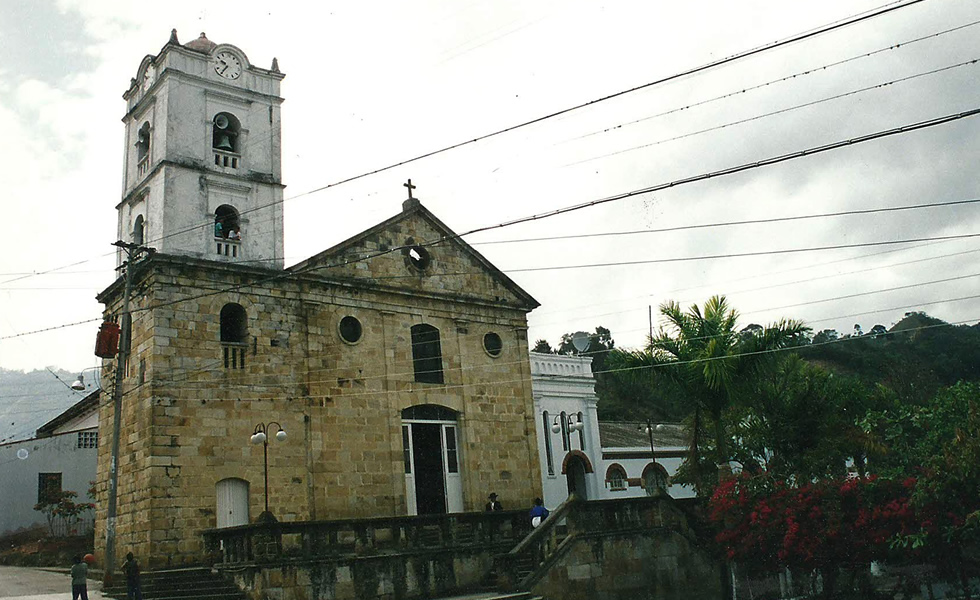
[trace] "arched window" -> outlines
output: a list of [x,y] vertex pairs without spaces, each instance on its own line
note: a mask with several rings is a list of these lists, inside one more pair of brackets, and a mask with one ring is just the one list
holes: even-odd
[[136,145],[138,162],[141,162],[148,158],[151,138],[150,137],[150,123],[145,121],[138,131]]
[[245,365],[246,344],[248,339],[247,316],[243,307],[236,303],[228,303],[221,309],[220,318],[220,339],[223,351],[224,365],[226,369],[243,369]]
[[545,447],[546,452],[547,472],[549,476],[555,476],[551,424],[548,411],[544,411],[542,415],[543,423],[542,421]]
[[[233,153],[240,153],[239,146],[240,122],[233,114],[225,112],[216,114],[212,122],[212,149]],[[230,165],[218,165],[221,166],[232,166]]]
[[618,464],[613,464],[608,467],[606,474],[606,481],[608,488],[612,491],[621,491],[627,489],[627,479],[625,470]]
[[145,226],[144,225],[144,219],[142,215],[138,215],[134,221],[133,230],[133,242],[137,245],[143,245],[144,241]]
[[419,324],[411,327],[412,352],[415,378],[416,382],[440,384],[444,383],[439,329],[427,324]]
[[563,411],[559,415],[562,440],[563,450],[568,452],[570,449],[570,434],[568,425],[569,421],[567,413]]
[[137,133],[136,149],[137,153],[137,165],[138,175],[141,176],[148,172],[150,144],[151,139],[149,122],[144,122]]
[[240,240],[241,236],[239,215],[236,209],[229,205],[221,205],[216,209],[214,217],[214,229],[215,237],[225,239]]

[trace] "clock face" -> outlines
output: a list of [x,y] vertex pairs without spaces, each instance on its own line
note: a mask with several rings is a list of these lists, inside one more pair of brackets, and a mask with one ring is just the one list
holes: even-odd
[[217,74],[228,79],[236,79],[241,75],[242,67],[241,61],[232,53],[227,51],[221,51],[215,57],[215,70]]

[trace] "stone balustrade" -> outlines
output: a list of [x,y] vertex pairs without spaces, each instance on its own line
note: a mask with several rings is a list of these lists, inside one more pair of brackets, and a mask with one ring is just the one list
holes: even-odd
[[219,566],[288,560],[309,560],[345,556],[373,556],[425,550],[441,550],[470,547],[485,548],[513,546],[531,530],[526,510],[456,513],[451,514],[387,517],[342,520],[259,523],[204,531],[205,549],[209,563]]

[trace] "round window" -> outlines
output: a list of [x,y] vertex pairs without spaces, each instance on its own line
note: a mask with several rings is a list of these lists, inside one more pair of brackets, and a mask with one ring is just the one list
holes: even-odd
[[503,345],[501,337],[496,332],[490,332],[485,334],[483,340],[484,349],[491,357],[497,357],[501,354]]
[[413,245],[407,249],[406,255],[411,265],[423,272],[429,265],[431,261],[431,258],[427,250],[421,246],[417,245]]
[[339,323],[339,332],[342,339],[346,342],[352,344],[356,343],[361,339],[362,333],[362,326],[359,320],[352,316],[344,316]]

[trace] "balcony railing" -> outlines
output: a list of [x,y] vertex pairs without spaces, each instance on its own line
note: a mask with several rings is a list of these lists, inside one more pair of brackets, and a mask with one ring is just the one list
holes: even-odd
[[224,168],[238,169],[241,158],[239,154],[216,149],[213,149],[214,163],[216,166]]
[[502,550],[514,545],[531,530],[526,510],[459,513],[434,515],[388,517],[327,521],[309,521],[254,524],[204,531],[206,553],[211,563],[226,566],[244,563],[285,559],[309,560],[315,558],[347,556],[368,556],[400,553],[413,550],[442,549],[497,546]]
[[246,364],[247,343],[222,342],[223,358],[224,369],[244,369]]
[[233,258],[238,258],[241,254],[241,244],[240,240],[227,239],[218,237],[215,238],[216,250],[216,254],[219,256],[223,256]]
[[146,155],[139,160],[137,170],[138,168],[138,177],[141,177],[147,173],[149,169],[149,155]]

